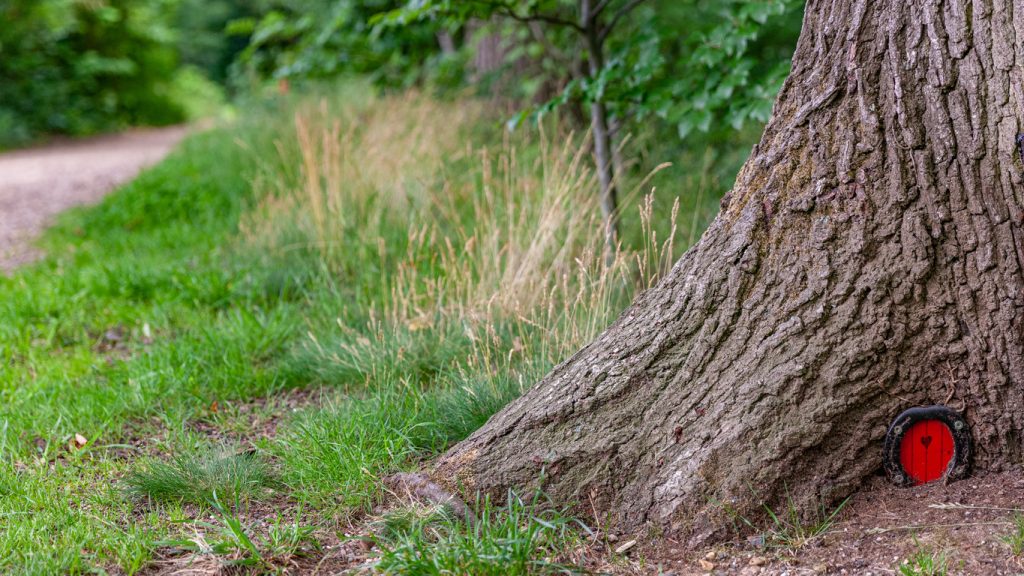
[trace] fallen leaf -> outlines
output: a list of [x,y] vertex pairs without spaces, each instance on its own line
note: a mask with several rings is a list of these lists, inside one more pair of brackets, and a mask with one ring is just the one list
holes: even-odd
[[84,447],[88,442],[87,438],[80,433],[76,433],[69,443],[71,449],[79,449]]
[[710,572],[715,569],[715,564],[709,561],[703,559],[699,559],[699,564],[704,571]]

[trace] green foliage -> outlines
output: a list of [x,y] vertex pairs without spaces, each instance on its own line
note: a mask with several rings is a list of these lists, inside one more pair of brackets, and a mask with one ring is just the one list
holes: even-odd
[[[386,88],[425,85],[451,92],[465,86],[520,103],[513,124],[566,107],[577,117],[589,101],[604,101],[614,124],[631,129],[654,120],[685,138],[696,132],[717,132],[766,121],[774,95],[788,71],[788,59],[799,31],[801,0],[648,0],[617,19],[615,12],[627,6],[626,0],[611,0],[600,22],[608,26],[603,65],[597,73],[588,72],[588,54],[578,30],[579,2],[568,0],[257,0],[10,0],[0,5],[0,19],[9,24],[0,29],[0,148],[24,144],[40,134],[89,134],[139,124],[164,124],[211,113],[221,99],[219,86],[229,82],[238,90],[258,86],[263,79],[326,77],[364,75]],[[483,49],[494,51],[493,38],[500,38],[500,49],[484,58],[502,60],[481,67],[473,62]]]
[[[86,135],[137,125],[164,125],[205,114],[222,98],[220,88],[206,78],[222,79],[235,52],[241,50],[237,40],[227,39],[222,30],[227,19],[243,14],[236,6],[241,0],[219,0],[198,2],[194,0],[7,0],[0,3],[0,117],[0,148],[18,146],[44,134]],[[178,69],[182,61],[190,67]]]
[[775,95],[789,71],[789,61],[799,29],[803,3],[797,0],[731,0],[710,2],[698,1],[688,8],[677,2],[663,3],[656,12],[649,12],[645,25],[660,30],[656,37],[663,43],[658,55],[677,54],[683,57],[658,60],[656,56],[639,57],[640,69],[653,68],[648,79],[641,77],[642,82],[630,82],[628,75],[622,83],[633,88],[644,100],[636,107],[640,117],[652,116],[670,122],[683,138],[695,131],[708,132],[723,124],[732,130],[738,130],[748,123],[763,123],[768,120]]
[[175,73],[168,91],[169,98],[179,106],[186,119],[199,119],[215,117],[218,112],[225,104],[225,96],[222,87],[214,83],[206,77],[202,71],[190,64],[179,68]]
[[233,35],[249,38],[249,44],[240,57],[241,71],[246,82],[258,82],[260,78],[321,77],[358,74],[364,75],[385,86],[410,86],[432,75],[435,71],[444,67],[447,56],[439,52],[436,35],[440,27],[429,23],[420,23],[404,28],[400,34],[384,33],[370,22],[376,14],[394,9],[401,4],[398,0],[273,0],[262,16],[237,19],[228,28]]
[[227,85],[233,64],[240,53],[248,45],[247,37],[227,34],[229,23],[239,19],[258,16],[267,10],[266,2],[259,0],[174,0],[177,5],[172,25],[176,33],[175,46],[182,64],[198,70],[204,77],[219,85]]
[[[607,5],[600,21],[607,36],[601,69],[595,74],[588,71],[589,54],[580,27],[580,2],[567,0],[509,0],[504,2],[448,0],[348,0],[340,3],[284,2],[261,19],[236,23],[236,30],[252,35],[243,60],[253,77],[297,77],[367,72],[384,85],[407,85],[412,81],[448,86],[467,81],[520,102],[520,112],[513,118],[512,125],[566,106],[576,110],[592,101],[604,101],[614,122],[634,124],[656,119],[685,138],[694,132],[717,132],[767,120],[774,96],[789,70],[789,61],[799,29],[803,3],[798,0],[650,0],[627,12],[630,3],[614,0]],[[483,39],[501,38],[502,67],[478,70],[470,64]],[[449,43],[445,47],[435,39],[443,32]]]
[[0,5],[0,71],[0,118],[14,118],[16,123],[0,134],[1,144],[18,144],[38,133],[87,134],[131,124],[168,124],[182,119],[182,110],[166,97],[167,81],[178,63],[170,41],[171,34],[165,25],[171,5],[166,0],[85,2],[70,0],[10,0]]
[[577,568],[556,559],[566,555],[580,540],[579,534],[590,532],[587,527],[556,508],[539,492],[526,501],[510,490],[505,506],[498,506],[488,498],[478,500],[473,507],[479,517],[475,519],[456,519],[446,510],[437,508],[400,510],[387,515],[381,523],[380,534],[375,540],[382,552],[376,568],[385,574],[401,574],[421,576],[455,574],[514,576],[575,573]]

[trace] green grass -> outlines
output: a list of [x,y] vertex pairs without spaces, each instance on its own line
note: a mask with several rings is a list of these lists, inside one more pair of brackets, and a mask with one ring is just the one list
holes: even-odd
[[179,453],[169,460],[149,460],[137,466],[126,480],[127,488],[130,493],[139,497],[166,502],[185,502],[197,504],[208,504],[219,500],[235,502],[261,496],[274,481],[268,467],[257,452],[238,453],[234,450],[219,447]]
[[538,493],[530,499],[524,499],[510,491],[505,506],[497,506],[487,499],[479,501],[473,506],[479,517],[475,519],[453,518],[447,510],[436,508],[416,508],[399,510],[388,514],[380,523],[379,534],[373,541],[383,550],[375,567],[383,573],[421,576],[453,574],[516,576],[583,572],[566,558],[579,546],[588,528],[555,509]]
[[[24,459],[35,454],[36,443],[24,440],[40,438],[48,445],[43,457],[54,457],[67,436],[80,433],[90,438],[117,434],[127,420],[158,414],[180,420],[210,398],[242,398],[270,393],[278,386],[263,362],[280,354],[289,335],[298,327],[298,320],[286,303],[271,300],[260,290],[259,273],[239,255],[226,256],[233,226],[243,209],[249,192],[242,176],[245,163],[226,132],[196,136],[178,153],[97,208],[68,215],[45,242],[57,256],[8,279],[0,279],[0,366],[0,418],[4,456]],[[126,333],[121,350],[106,350],[102,334],[117,326]]]
[[[416,95],[378,101],[358,83],[325,101],[254,102],[237,124],[190,137],[179,150],[99,205],[67,213],[42,241],[51,256],[0,282],[0,572],[36,574],[138,571],[158,552],[196,553],[266,569],[311,544],[312,534],[330,534],[384,498],[381,476],[419,465],[471,433],[550,368],[600,331],[684,244],[705,217],[682,213],[675,246],[662,244],[671,225],[664,189],[647,221],[628,211],[626,235],[632,244],[611,270],[600,256],[591,176],[572,139],[560,150],[527,133],[506,142],[491,118],[474,104],[434,102]],[[511,509],[485,505],[494,522],[485,535],[432,521],[390,543],[394,562],[414,562],[416,537],[442,544],[432,562],[453,566],[498,554],[489,571],[541,570],[538,562],[565,534],[565,525],[515,500]],[[713,205],[724,186],[716,175],[736,160],[692,159],[700,176],[683,179],[683,206]],[[286,519],[299,509],[306,520],[281,521],[277,531],[251,527],[250,504],[272,497]],[[317,391],[295,412],[285,401],[295,389]]]
[[[253,172],[255,158],[234,144],[235,138],[254,133],[246,126],[192,136],[178,152],[96,207],[67,213],[43,241],[53,256],[0,281],[0,449],[6,489],[0,503],[0,571],[29,574],[81,573],[112,566],[134,573],[150,559],[157,539],[180,529],[124,493],[119,480],[134,471],[155,470],[141,464],[144,453],[187,448],[176,441],[188,424],[202,418],[213,400],[226,404],[274,394],[284,387],[276,366],[302,324],[296,297],[279,288],[257,257],[237,248],[238,222],[254,200],[246,175]],[[89,441],[83,449],[69,449],[69,440],[79,433]],[[124,336],[114,345],[103,336],[114,328]]]
[[1012,531],[1000,539],[1010,548],[1011,552],[1014,556],[1021,556],[1024,552],[1024,515],[1019,514],[1015,514],[1013,518],[1013,526]]
[[787,502],[785,511],[777,512],[765,505],[766,512],[771,521],[769,528],[765,531],[766,541],[769,545],[789,550],[798,550],[810,544],[829,533],[832,529],[839,514],[847,503],[848,499],[844,500],[830,511],[822,507],[817,510],[815,515],[809,519],[805,518],[794,502],[792,498],[787,495]]
[[129,572],[139,570],[150,558],[150,544],[164,522],[155,516],[135,518],[132,506],[112,490],[103,487],[103,483],[116,476],[120,467],[114,462],[82,461],[63,463],[41,469],[34,467],[18,472],[5,465],[0,469],[0,564],[6,573],[31,574],[85,573],[97,567],[116,565]]
[[759,534],[766,546],[788,552],[795,552],[816,542],[831,532],[840,513],[849,501],[848,497],[833,508],[820,505],[810,510],[805,509],[797,503],[787,489],[785,493],[784,508],[774,509],[766,503],[761,504],[765,517],[763,522],[748,518],[724,502],[716,502],[732,520],[737,530],[749,529]]
[[897,566],[897,572],[902,576],[945,576],[948,572],[948,559],[945,551],[935,551],[929,548],[923,546],[915,539],[916,551]]
[[488,417],[522,392],[519,386],[499,377],[456,388],[451,382],[425,391],[394,378],[367,397],[343,400],[321,409],[311,411],[295,419],[269,450],[279,461],[283,470],[281,480],[300,499],[320,507],[328,506],[339,507],[336,512],[365,510],[382,496],[380,481],[381,477],[412,462],[417,457],[436,453],[452,443],[463,438],[485,422]]

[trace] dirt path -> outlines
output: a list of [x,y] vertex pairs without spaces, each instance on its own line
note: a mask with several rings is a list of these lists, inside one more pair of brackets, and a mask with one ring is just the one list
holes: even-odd
[[54,215],[71,207],[97,202],[106,194],[134,177],[144,168],[162,159],[187,133],[185,126],[138,131],[0,154],[0,274],[41,256],[31,242],[51,221]]

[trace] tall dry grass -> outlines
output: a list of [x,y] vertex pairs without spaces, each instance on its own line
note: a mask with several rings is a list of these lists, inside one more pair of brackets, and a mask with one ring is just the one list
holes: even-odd
[[673,224],[668,238],[658,238],[651,223],[657,209],[650,194],[639,202],[643,244],[635,249],[619,249],[611,260],[604,258],[597,183],[583,139],[552,129],[556,137],[542,130],[490,138],[479,144],[480,127],[490,121],[482,109],[472,101],[443,102],[416,94],[379,99],[365,107],[330,111],[325,105],[304,107],[296,113],[292,137],[278,144],[282,164],[299,167],[296,171],[282,170],[276,178],[262,178],[259,184],[271,192],[246,225],[249,236],[275,250],[310,249],[336,274],[359,274],[371,263],[380,270],[376,282],[372,332],[380,338],[355,338],[343,343],[344,355],[314,340],[313,345],[326,357],[342,363],[344,358],[365,358],[391,331],[462,333],[476,344],[464,365],[492,373],[521,361],[541,369],[580,348],[604,328],[640,288],[648,287],[672,261],[678,202],[671,212]]

